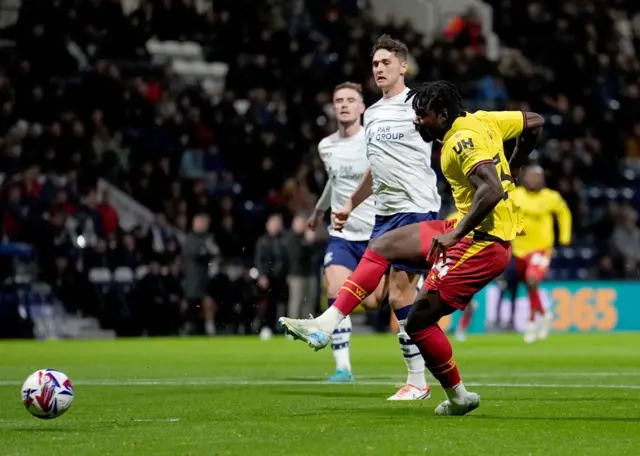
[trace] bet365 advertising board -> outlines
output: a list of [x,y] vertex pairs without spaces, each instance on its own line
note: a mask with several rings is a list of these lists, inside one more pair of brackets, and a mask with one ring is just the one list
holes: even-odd
[[[544,307],[551,310],[554,316],[553,330],[557,332],[593,332],[640,331],[640,282],[604,281],[599,282],[579,281],[569,282],[549,282],[541,284],[541,297]],[[481,333],[492,325],[510,320],[512,309],[509,293],[499,304],[501,291],[497,285],[491,284],[475,296],[478,306],[468,332]],[[529,316],[529,302],[525,287],[521,286],[516,300],[514,324],[517,330],[523,331]],[[460,316],[460,312],[456,312],[453,316],[441,321],[441,327],[452,330]]]

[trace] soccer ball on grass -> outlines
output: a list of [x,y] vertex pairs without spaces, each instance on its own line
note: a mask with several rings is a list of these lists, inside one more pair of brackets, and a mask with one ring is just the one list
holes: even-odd
[[27,378],[22,388],[22,399],[26,408],[33,416],[43,419],[51,419],[59,417],[67,411],[71,405],[74,397],[73,385],[67,376],[62,372],[52,369],[42,369],[35,372]]

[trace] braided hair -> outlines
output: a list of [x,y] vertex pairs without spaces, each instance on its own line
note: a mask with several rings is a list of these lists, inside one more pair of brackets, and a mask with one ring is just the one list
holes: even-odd
[[409,91],[407,96],[406,101],[412,99],[412,107],[418,116],[427,111],[442,112],[445,108],[448,112],[448,124],[451,125],[461,114],[463,110],[462,98],[456,86],[448,81],[441,80],[433,82],[425,83]]

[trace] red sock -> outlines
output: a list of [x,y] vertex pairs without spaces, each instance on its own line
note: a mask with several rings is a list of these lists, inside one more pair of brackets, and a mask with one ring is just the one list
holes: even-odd
[[374,251],[367,249],[360,262],[351,276],[346,280],[341,289],[333,306],[346,316],[350,314],[368,295],[375,291],[390,264],[390,262]]
[[544,315],[545,312],[542,306],[540,298],[538,288],[529,288],[528,293],[530,304],[530,321],[534,321],[537,313]]
[[461,382],[461,378],[454,359],[451,345],[446,335],[436,323],[414,334],[409,335],[419,349],[425,361],[426,366],[432,374],[441,384],[446,389],[453,388]]
[[460,320],[459,325],[459,329],[464,332],[466,332],[469,325],[471,321],[473,315],[473,311],[470,303],[469,306],[464,312]]

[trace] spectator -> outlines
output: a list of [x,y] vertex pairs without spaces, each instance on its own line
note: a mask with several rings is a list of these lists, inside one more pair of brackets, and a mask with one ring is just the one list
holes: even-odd
[[87,272],[95,268],[100,268],[113,269],[114,265],[113,256],[109,251],[109,247],[107,241],[103,238],[99,238],[91,249],[85,251],[84,268]]
[[622,259],[624,274],[628,277],[638,277],[638,268],[640,264],[640,229],[637,224],[638,220],[638,214],[632,207],[626,207],[621,211],[621,215],[613,232],[612,239],[612,245],[616,252]]
[[114,207],[110,203],[109,192],[105,190],[101,194],[100,200],[95,209],[100,216],[102,223],[102,230],[106,236],[116,232],[118,225],[118,215]]
[[[210,263],[217,257],[219,250],[209,231],[210,220],[207,214],[198,214],[193,218],[192,231],[187,235],[183,250],[183,258],[185,282],[184,293],[188,306],[187,321],[190,331],[199,326],[202,319],[204,322],[204,333],[211,335],[215,333],[215,310],[212,300],[206,295]],[[197,331],[202,332],[198,327]]]
[[[283,222],[281,214],[271,214],[268,219],[266,225],[266,232],[257,242],[254,263],[259,275],[258,284],[263,290],[268,291],[268,297],[267,308],[262,310],[262,326],[273,332],[276,328],[276,322],[279,305],[286,302],[287,288],[286,280],[288,271],[287,247],[283,233]],[[264,331],[266,337],[269,331]]]
[[289,294],[287,314],[295,318],[306,318],[315,312],[319,287],[318,274],[321,264],[321,259],[324,245],[328,236],[320,236],[308,229],[306,221],[308,217],[298,213],[293,219],[291,229],[287,234],[285,242],[289,256],[288,265],[289,263],[288,276]]
[[90,315],[92,311],[90,302],[86,300],[87,293],[87,289],[84,278],[78,273],[73,264],[67,256],[67,252],[60,250],[55,255],[54,268],[50,277],[47,277],[49,283],[53,284],[53,290],[55,294],[63,304],[67,311],[74,314],[79,314]]
[[176,320],[175,303],[171,301],[170,290],[170,283],[168,279],[161,274],[161,267],[158,257],[152,257],[149,263],[149,268],[148,272],[140,282],[138,292],[142,318],[141,318],[143,334],[152,336],[157,335],[169,335],[171,332],[171,323]]
[[114,265],[127,267],[134,271],[143,264],[143,258],[141,250],[138,247],[136,237],[132,234],[127,233],[122,238],[121,245],[115,253],[112,264]]

